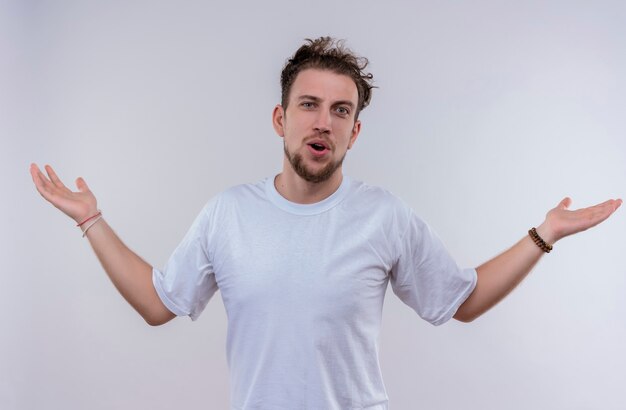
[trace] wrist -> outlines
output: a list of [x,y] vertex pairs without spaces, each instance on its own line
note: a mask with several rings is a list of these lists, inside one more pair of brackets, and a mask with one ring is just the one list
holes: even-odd
[[100,211],[94,218],[89,218],[89,220],[85,225],[81,226],[82,233],[82,237],[85,237],[88,231],[102,219],[102,215]]
[[77,227],[81,227],[88,223],[94,219],[101,215],[101,211],[98,209],[92,209],[73,219],[76,221],[76,225]]
[[537,233],[546,243],[550,245],[554,245],[558,240],[556,233],[544,222],[535,229]]

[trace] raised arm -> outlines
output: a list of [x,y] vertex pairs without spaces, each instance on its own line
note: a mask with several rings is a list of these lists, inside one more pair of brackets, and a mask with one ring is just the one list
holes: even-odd
[[[165,307],[155,290],[152,281],[152,267],[126,246],[113,231],[104,219],[93,218],[81,227],[83,231],[88,228],[86,235],[99,260],[110,279],[121,294],[150,325],[160,325],[172,319],[176,316]],[[34,183],[39,193],[50,203],[74,220],[78,224],[99,213],[96,199],[82,178],[76,179],[77,192],[73,192],[65,186],[50,166],[46,164],[45,169],[48,176],[44,175],[36,164],[31,164],[30,171]]]
[[[477,268],[478,279],[476,287],[473,292],[457,311],[454,317],[458,320],[465,322],[472,321],[496,304],[513,290],[526,276],[545,252],[531,239],[530,235],[526,235],[516,245]],[[550,246],[565,237],[588,229],[607,219],[622,203],[621,199],[607,201],[591,207],[571,211],[567,209],[571,203],[571,199],[565,198],[555,208],[548,212],[545,220],[535,231]]]

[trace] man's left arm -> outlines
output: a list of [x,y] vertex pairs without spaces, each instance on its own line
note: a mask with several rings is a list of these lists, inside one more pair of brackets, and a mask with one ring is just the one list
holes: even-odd
[[[527,275],[545,252],[534,242],[530,235],[526,235],[523,239],[506,251],[476,268],[478,279],[475,289],[457,311],[453,318],[465,322],[470,322],[484,313],[510,293]],[[622,203],[621,199],[607,201],[591,207],[575,210],[567,210],[572,200],[566,197],[557,207],[548,212],[545,220],[536,230],[537,234],[548,244],[553,244],[565,237],[588,229],[607,219]]]

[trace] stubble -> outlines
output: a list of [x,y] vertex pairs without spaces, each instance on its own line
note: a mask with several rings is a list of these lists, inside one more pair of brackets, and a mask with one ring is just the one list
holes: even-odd
[[298,153],[292,154],[287,150],[286,144],[284,144],[284,152],[289,162],[297,175],[304,179],[305,181],[313,183],[319,183],[327,181],[341,166],[345,157],[345,153],[339,160],[330,162],[317,172],[310,170],[305,164],[302,155]]

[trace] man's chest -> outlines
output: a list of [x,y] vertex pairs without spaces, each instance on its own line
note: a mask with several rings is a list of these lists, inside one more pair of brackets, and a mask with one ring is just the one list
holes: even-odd
[[377,228],[334,220],[329,216],[309,218],[294,218],[279,225],[268,220],[241,220],[225,227],[222,242],[212,250],[213,267],[227,312],[243,311],[276,314],[286,309],[306,317],[314,310],[319,317],[312,317],[313,323],[329,314],[349,317],[353,315],[371,314],[381,308],[392,263],[392,252],[378,237]]

